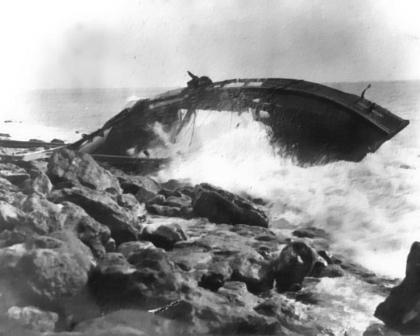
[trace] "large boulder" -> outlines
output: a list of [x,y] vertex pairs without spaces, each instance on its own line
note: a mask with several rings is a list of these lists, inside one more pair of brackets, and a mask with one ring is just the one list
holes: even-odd
[[264,212],[253,206],[250,202],[243,198],[218,188],[212,186],[208,184],[203,183],[196,186],[193,203],[193,207],[194,213],[198,216],[207,218],[212,222],[216,223],[237,224],[245,224],[255,226],[268,227],[268,220]]
[[57,238],[63,241],[63,245],[54,243],[53,248],[36,248],[29,251],[20,259],[16,266],[15,274],[21,274],[19,281],[22,288],[22,293],[31,301],[44,304],[56,304],[65,299],[76,295],[85,289],[88,279],[88,275],[93,265],[93,257],[89,249],[79,240],[71,234],[64,232],[56,233]]
[[152,242],[155,246],[160,247],[166,249],[171,249],[175,243],[188,239],[187,238],[186,234],[178,223],[171,223],[167,224],[150,224],[143,227],[141,234],[141,238],[148,241]]
[[313,249],[303,242],[291,242],[285,247],[284,247],[279,256],[273,263],[272,268],[273,276],[276,281],[277,290],[282,292],[283,291],[295,290],[299,289],[305,277],[311,274],[318,260],[318,255]]
[[128,193],[136,196],[139,202],[144,203],[148,201],[152,198],[158,194],[162,187],[156,181],[151,178],[147,176],[137,176],[121,174],[117,177],[122,188],[124,193]]
[[73,186],[82,185],[95,190],[104,191],[112,189],[118,193],[121,193],[121,189],[117,178],[108,171],[97,164],[97,162],[88,154],[74,151],[67,149],[63,149],[54,152],[49,161],[47,174],[55,186]]
[[405,277],[401,284],[393,288],[390,294],[385,301],[378,305],[375,312],[375,316],[384,322],[388,326],[404,334],[420,334],[420,242],[414,242],[411,247],[407,260]]
[[113,198],[106,193],[85,188],[79,188],[63,189],[57,190],[51,193],[50,199],[58,203],[68,201],[78,205],[85,210],[87,214],[110,229],[112,236],[118,244],[123,242],[137,240],[140,228],[139,220],[137,211],[130,211],[130,209],[121,207]]

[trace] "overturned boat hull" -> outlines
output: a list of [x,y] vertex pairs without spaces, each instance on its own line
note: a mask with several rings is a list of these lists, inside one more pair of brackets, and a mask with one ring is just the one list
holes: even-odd
[[127,149],[136,148],[137,152],[151,148],[159,141],[153,131],[151,126],[156,122],[160,122],[167,131],[182,127],[183,121],[179,117],[181,110],[188,111],[187,116],[197,110],[229,111],[236,112],[252,112],[255,119],[269,126],[271,141],[282,147],[282,152],[294,156],[302,164],[311,164],[339,160],[360,161],[369,153],[375,151],[384,143],[408,125],[408,121],[400,118],[384,108],[362,97],[340,91],[320,84],[294,79],[237,79],[213,83],[209,80],[204,84],[167,92],[154,98],[139,101],[131,107],[124,110],[106,123],[102,128],[73,144],[73,148],[96,154],[117,155],[127,155]]

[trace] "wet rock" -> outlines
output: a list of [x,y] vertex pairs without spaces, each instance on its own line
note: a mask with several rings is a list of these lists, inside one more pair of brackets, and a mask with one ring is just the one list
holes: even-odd
[[118,177],[119,182],[124,193],[128,193],[133,195],[137,198],[140,203],[145,203],[158,194],[162,187],[156,181],[149,177],[145,176],[137,176],[122,174],[120,173]]
[[369,326],[365,331],[362,336],[401,336],[401,334],[396,331],[393,330],[386,327],[385,325],[377,323],[376,323],[369,325]]
[[243,224],[267,227],[268,225],[268,220],[265,214],[260,210],[256,208],[248,201],[240,197],[228,192],[204,183],[196,186],[193,204],[194,213],[198,216],[204,217],[215,223],[238,224]]
[[165,201],[165,205],[170,206],[182,208],[192,207],[192,200],[189,196],[183,195],[179,196],[171,196],[167,197]]
[[171,179],[163,183],[161,183],[162,188],[163,188],[170,191],[181,190],[185,188],[190,188],[192,187],[191,183],[187,180],[181,180]]
[[199,286],[208,289],[212,291],[217,291],[221,287],[232,277],[233,271],[228,261],[222,260],[218,260],[220,261],[215,261],[211,263],[207,270],[202,276],[199,282]]
[[405,277],[401,284],[393,288],[390,294],[385,301],[378,305],[375,312],[375,316],[384,322],[388,326],[404,334],[410,333],[412,334],[416,334],[420,333],[420,247],[420,242],[414,242],[411,247],[407,260],[406,273]]
[[51,157],[48,164],[48,175],[52,182],[56,186],[73,186],[82,185],[95,190],[104,191],[111,189],[115,190],[117,193],[121,193],[121,189],[117,179],[110,172],[99,166],[93,158],[89,154],[72,151],[68,149],[60,149],[62,150],[55,151]]
[[306,306],[295,301],[285,296],[279,295],[267,299],[253,308],[260,314],[274,318],[278,321],[280,325],[284,327],[283,331],[285,335],[332,335],[333,333],[329,333],[316,323],[313,318],[307,313]]
[[306,276],[310,275],[318,258],[316,252],[309,246],[302,242],[292,242],[285,247],[281,252],[278,258],[273,262],[273,275],[276,281],[277,290],[281,292],[284,291],[300,289],[302,282]]
[[[240,225],[212,224],[205,221],[193,220],[183,222],[182,226],[191,240],[175,243],[173,250],[168,252],[171,259],[184,270],[188,271],[202,287],[212,290],[216,290],[228,280],[232,280],[244,282],[250,291],[258,293],[272,287],[272,279],[270,267],[271,254],[278,250],[278,243],[275,239],[262,242],[256,239],[260,234],[272,238],[273,234],[265,228]],[[259,251],[262,246],[264,251]]]
[[[340,277],[344,276],[344,270],[340,267],[342,266],[331,264],[333,265],[322,265],[316,273],[313,269],[312,275],[320,278],[323,277],[327,277],[331,278]],[[316,268],[316,264],[315,267],[313,268]]]
[[151,214],[168,217],[181,217],[181,218],[189,216],[189,212],[182,209],[180,207],[163,205],[153,204],[148,204],[147,207],[148,212],[152,213]]
[[210,334],[214,333],[229,334],[274,334],[277,329],[281,328],[276,319],[259,314],[253,309],[260,301],[260,299],[247,291],[245,284],[238,282],[227,282],[223,287],[219,288],[217,293],[198,288],[187,294],[184,299],[178,301],[166,307],[157,313],[161,316],[186,322],[193,325],[196,334]]
[[110,238],[104,246],[105,247],[105,251],[108,252],[115,252],[116,250],[116,243],[114,239],[112,238]]
[[152,224],[146,225],[143,229],[141,233],[141,238],[145,240],[151,241],[155,246],[160,247],[166,249],[171,249],[174,245],[176,243],[180,241],[187,240],[187,236],[179,224],[175,223],[171,223],[169,224]]
[[35,331],[43,332],[54,331],[56,322],[58,321],[58,316],[56,313],[43,311],[35,307],[29,306],[25,307],[21,307],[13,306],[8,310],[7,315],[9,318],[18,322],[25,327]]
[[117,244],[128,241],[137,240],[140,228],[137,213],[131,211],[118,205],[118,203],[107,194],[99,191],[96,191],[85,188],[72,188],[70,189],[63,189],[54,191],[50,197],[54,202],[59,202],[68,201],[78,205],[85,210],[87,214],[110,229],[112,237],[114,238]]
[[123,194],[117,196],[117,203],[122,207],[129,209],[130,212],[134,218],[141,222],[145,221],[147,214],[144,204],[140,204],[136,198],[133,195],[129,194]]
[[293,231],[293,235],[300,238],[320,238],[329,239],[329,234],[322,229],[310,226],[302,228]]
[[130,258],[133,254],[140,252],[146,249],[155,249],[156,247],[152,242],[146,241],[132,241],[134,242],[130,242],[122,243],[122,244],[118,246],[118,252],[122,253],[126,259]]
[[154,304],[162,304],[170,302],[179,298],[180,292],[182,285],[182,279],[172,262],[170,262],[163,249],[145,249],[131,254],[127,261],[121,253],[107,253],[90,279],[90,287],[99,304],[103,306],[111,306],[115,304],[120,307],[136,306],[144,308],[153,307]]

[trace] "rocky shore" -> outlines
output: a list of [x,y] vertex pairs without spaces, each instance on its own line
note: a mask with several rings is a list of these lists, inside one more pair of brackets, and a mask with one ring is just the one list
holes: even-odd
[[105,169],[89,155],[63,149],[54,153],[48,161],[0,163],[0,333],[9,335],[143,335],[256,334],[297,335],[336,335],[336,331],[324,324],[316,303],[323,299],[311,292],[312,285],[324,278],[348,280],[354,279],[372,288],[384,297],[391,294],[376,310],[376,316],[387,324],[373,324],[365,331],[365,335],[395,335],[420,331],[420,298],[419,243],[414,243],[408,259],[406,279],[390,292],[394,282],[382,279],[343,256],[333,255],[330,251],[331,240],[327,232],[307,224],[292,229],[286,224],[277,223],[273,231],[273,221],[267,214],[267,201],[243,195],[238,195],[205,183],[197,185],[175,180],[159,183],[147,176],[129,175],[115,168]]

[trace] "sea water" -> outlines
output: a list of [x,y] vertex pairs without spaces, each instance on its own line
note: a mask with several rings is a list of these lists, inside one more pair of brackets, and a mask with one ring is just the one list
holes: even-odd
[[[168,168],[158,173],[159,179],[188,178],[194,183],[208,182],[235,192],[243,192],[269,200],[269,215],[273,223],[288,223],[292,227],[307,224],[322,228],[331,235],[333,241],[332,252],[346,255],[367,268],[381,275],[399,278],[404,276],[406,258],[412,241],[420,240],[420,123],[420,82],[375,82],[366,94],[366,98],[378,103],[403,118],[410,120],[410,125],[400,133],[358,163],[341,161],[319,166],[298,166],[293,157],[281,155],[281,149],[271,147],[264,124],[253,121],[251,113],[241,113],[199,111],[177,137],[175,146],[156,124],[155,131],[165,139],[174,161]],[[103,90],[60,90],[38,91],[19,96],[0,113],[0,133],[9,133],[13,137],[49,140],[55,137],[68,141],[78,139],[81,133],[87,133],[99,127],[122,108],[130,97],[147,97],[160,90],[109,89]],[[371,321],[375,307],[383,298],[368,286],[353,278],[346,277],[338,280],[323,279],[313,290],[327,299],[319,304],[316,311],[333,330],[361,333]],[[335,83],[330,85],[344,91],[359,94],[369,83]]]

